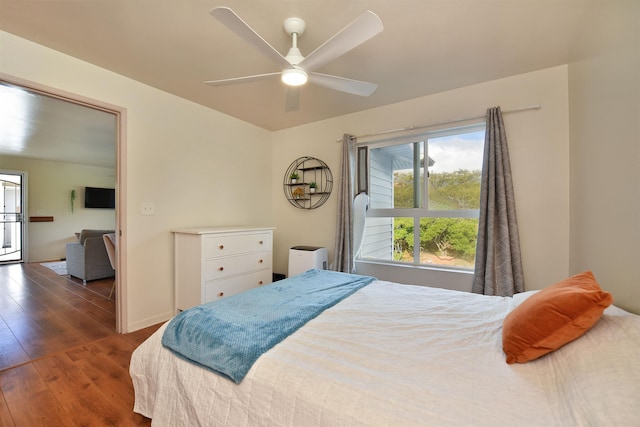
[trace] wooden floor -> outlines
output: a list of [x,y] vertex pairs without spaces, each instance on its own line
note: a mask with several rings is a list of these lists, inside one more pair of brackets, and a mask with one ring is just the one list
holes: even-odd
[[115,302],[107,300],[113,279],[90,281],[85,287],[80,280],[60,275],[36,263],[0,265],[0,426],[109,426],[150,425],[150,420],[133,412],[134,392],[128,371],[131,352],[157,329],[158,325],[129,334],[115,333]]

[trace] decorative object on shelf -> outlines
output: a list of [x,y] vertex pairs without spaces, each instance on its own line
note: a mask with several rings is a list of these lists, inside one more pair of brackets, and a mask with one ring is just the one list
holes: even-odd
[[304,197],[304,191],[302,187],[298,187],[294,189],[292,193],[295,199],[299,199],[303,197]]
[[75,190],[71,190],[70,201],[71,199],[71,211],[73,214],[74,210],[74,202],[76,197],[76,193]]
[[[305,156],[297,159],[291,164],[285,173],[283,181],[283,188],[285,196],[290,203],[297,208],[302,209],[314,209],[320,206],[326,202],[331,194],[333,183],[333,178],[330,169],[322,160],[309,156]],[[294,174],[296,177],[294,182]]]

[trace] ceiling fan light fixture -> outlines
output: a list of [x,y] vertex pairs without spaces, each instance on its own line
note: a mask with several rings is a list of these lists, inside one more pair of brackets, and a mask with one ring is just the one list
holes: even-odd
[[282,82],[289,86],[300,86],[305,84],[308,80],[308,75],[303,69],[299,67],[291,68],[284,69],[281,73],[281,78]]
[[234,12],[229,7],[216,7],[210,12],[218,21],[246,42],[252,45],[264,55],[280,66],[279,71],[262,74],[219,80],[205,81],[209,85],[216,86],[257,81],[274,77],[280,74],[282,82],[287,86],[287,111],[297,110],[299,90],[295,90],[308,82],[334,90],[361,96],[369,96],[377,88],[376,84],[315,72],[326,64],[355,48],[383,30],[382,22],[376,14],[368,10],[332,36],[304,58],[297,46],[298,37],[304,33],[306,24],[301,18],[287,18],[284,22],[284,30],[291,38],[292,44],[288,54],[284,56],[266,41]]

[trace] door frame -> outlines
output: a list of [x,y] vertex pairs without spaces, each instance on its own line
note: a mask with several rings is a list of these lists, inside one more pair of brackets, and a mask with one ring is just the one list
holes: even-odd
[[0,80],[13,85],[20,86],[31,91],[72,103],[110,113],[116,115],[116,235],[118,246],[116,261],[116,332],[121,333],[126,333],[128,300],[127,277],[127,242],[126,238],[127,220],[126,191],[127,187],[126,174],[126,142],[127,112],[125,108],[73,93],[20,78],[0,72]]

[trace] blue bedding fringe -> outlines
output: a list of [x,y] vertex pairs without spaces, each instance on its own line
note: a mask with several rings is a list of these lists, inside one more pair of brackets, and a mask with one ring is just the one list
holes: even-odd
[[189,309],[177,315],[168,325],[162,338],[162,344],[180,356],[228,377],[236,383],[240,383],[255,361],[264,353],[324,311],[373,281],[373,277],[355,275],[324,270],[309,270],[299,275],[226,298]]

